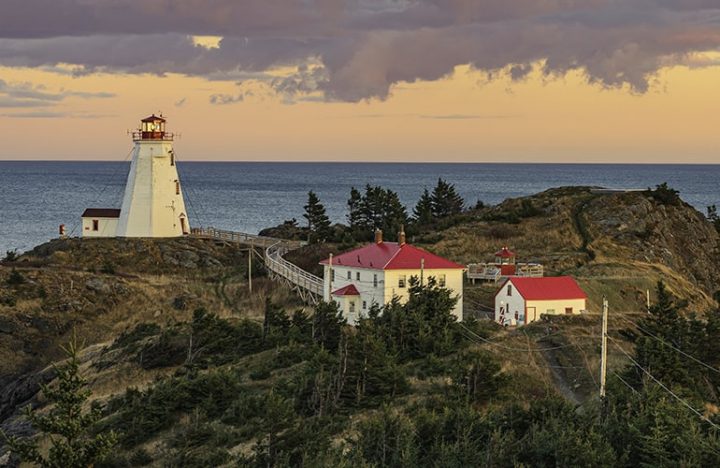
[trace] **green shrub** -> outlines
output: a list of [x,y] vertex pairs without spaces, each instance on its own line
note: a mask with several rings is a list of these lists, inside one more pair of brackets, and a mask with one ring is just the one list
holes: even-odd
[[18,271],[17,270],[13,268],[7,280],[6,281],[7,284],[11,286],[16,286],[24,284],[26,281],[25,277]]
[[5,262],[12,262],[16,261],[18,257],[17,250],[7,250],[5,256],[2,261]]
[[648,189],[646,192],[649,196],[660,203],[664,205],[673,205],[677,206],[682,204],[682,200],[679,196],[679,191],[676,190],[668,186],[667,182],[663,182],[662,184],[657,185],[655,189]]
[[108,260],[109,261],[105,261],[100,269],[100,272],[104,274],[115,274],[116,272],[115,265],[111,262]]

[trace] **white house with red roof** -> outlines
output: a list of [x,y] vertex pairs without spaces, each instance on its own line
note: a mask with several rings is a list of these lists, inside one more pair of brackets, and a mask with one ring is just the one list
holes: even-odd
[[559,277],[542,277],[538,278],[526,277],[511,277],[506,280],[495,295],[495,320],[502,325],[524,325],[540,319],[542,314],[555,315],[567,315],[578,314],[586,310],[587,296],[574,278],[567,276]]
[[381,231],[377,231],[375,242],[330,258],[320,262],[324,267],[324,301],[337,301],[349,323],[354,323],[361,315],[365,315],[374,303],[382,307],[396,297],[402,302],[407,301],[410,278],[414,276],[420,279],[435,278],[439,286],[452,290],[459,297],[453,313],[462,321],[463,299],[463,266],[422,249],[406,243],[404,231],[400,233],[399,242],[384,242]]

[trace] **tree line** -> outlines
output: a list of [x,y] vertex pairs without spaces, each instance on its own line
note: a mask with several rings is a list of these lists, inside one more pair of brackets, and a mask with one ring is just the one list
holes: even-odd
[[437,222],[462,214],[465,209],[465,200],[458,194],[454,185],[441,178],[431,192],[426,188],[410,214],[401,202],[397,193],[392,190],[368,184],[362,191],[353,186],[347,204],[347,225],[334,230],[324,206],[315,192],[309,191],[303,216],[307,222],[308,238],[311,243],[330,241],[366,241],[371,239],[374,231],[381,230],[389,238],[395,238],[403,225],[410,232],[433,226]]

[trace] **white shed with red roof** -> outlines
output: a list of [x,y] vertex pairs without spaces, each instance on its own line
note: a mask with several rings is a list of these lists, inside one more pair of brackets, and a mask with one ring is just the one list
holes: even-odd
[[349,323],[354,323],[360,315],[366,314],[373,304],[383,306],[396,297],[403,303],[408,297],[409,280],[412,276],[426,280],[433,277],[438,285],[452,290],[459,298],[453,313],[462,321],[463,295],[463,272],[465,267],[420,248],[407,244],[402,233],[398,242],[385,242],[382,238],[382,232],[378,232],[374,243],[344,253],[333,257],[320,262],[324,267],[324,301],[334,300],[340,304]]
[[524,325],[537,320],[544,314],[553,315],[567,315],[578,314],[586,310],[587,296],[574,278],[567,276],[559,277],[513,277],[506,280],[495,295],[495,320],[502,325]]

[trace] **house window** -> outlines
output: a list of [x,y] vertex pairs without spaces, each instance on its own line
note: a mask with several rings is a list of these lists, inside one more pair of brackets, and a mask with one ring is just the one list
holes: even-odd
[[92,220],[92,230],[95,231],[99,231],[99,220]]
[[514,315],[515,316],[515,320],[519,320],[519,314],[517,310]]
[[367,309],[367,303],[368,302],[364,301],[363,300],[362,305],[363,310]]
[[438,277],[438,283],[439,287],[444,288],[446,285],[446,275],[444,274],[440,274]]
[[335,281],[335,270],[331,270],[331,281]]
[[398,287],[401,288],[405,288],[406,286],[406,275],[400,275],[398,279]]
[[356,272],[356,280],[359,281],[360,281],[360,272]]
[[355,312],[355,301],[350,301],[349,304],[349,310],[350,314],[354,314]]
[[512,296],[512,285],[508,285],[507,288],[507,296]]
[[567,307],[565,308],[565,312],[567,315],[571,315],[573,312],[573,308],[571,307]]
[[350,280],[351,280],[352,276],[352,272],[350,271],[348,271],[347,274],[347,279]]
[[178,180],[176,180],[175,183],[175,187],[176,195],[180,195],[180,185]]
[[373,274],[373,287],[376,288],[377,288],[378,284],[378,279],[377,274]]

